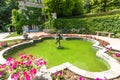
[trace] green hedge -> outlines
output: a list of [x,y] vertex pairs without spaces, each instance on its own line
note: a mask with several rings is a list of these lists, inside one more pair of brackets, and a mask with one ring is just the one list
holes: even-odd
[[102,16],[111,15],[115,15],[120,14],[120,9],[114,9],[114,10],[107,12],[95,13],[91,13],[83,15],[82,17],[95,17]]
[[[51,22],[51,26],[53,28],[61,30],[65,30],[66,31],[71,29],[74,30],[76,29],[80,31],[77,31],[83,33],[95,34],[95,31],[101,31],[112,32],[116,34],[119,34],[120,32],[120,15],[114,15],[110,16],[104,16],[98,17],[84,18],[80,18],[64,19],[60,19],[52,20]],[[45,23],[45,27],[49,27],[48,25],[50,21]]]

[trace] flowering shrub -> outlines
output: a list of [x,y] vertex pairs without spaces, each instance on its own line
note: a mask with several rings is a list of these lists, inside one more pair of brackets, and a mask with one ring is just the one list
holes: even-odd
[[64,78],[63,75],[63,71],[58,71],[60,72],[56,72],[52,75],[53,79],[54,80],[60,80]]
[[11,79],[14,80],[29,80],[34,79],[36,74],[40,68],[41,66],[46,65],[46,62],[41,58],[36,58],[31,55],[26,55],[20,54],[19,59],[17,59],[17,60],[13,58],[9,58],[7,59],[5,64],[1,65],[0,68],[1,69],[0,72],[0,79],[3,78],[4,75],[5,77],[4,73],[7,73],[7,77],[9,75],[11,75]]
[[108,45],[109,43],[105,41],[101,41],[100,45],[101,43],[101,47],[102,45],[104,47]]
[[109,54],[113,54],[115,52],[112,51],[112,47],[108,48],[106,48],[106,52]]
[[120,53],[116,53],[116,57],[120,57]]
[[[81,76],[78,75],[73,73],[73,72],[70,71],[66,69],[64,70],[63,70],[56,72],[52,74],[52,80],[91,80],[91,79]],[[105,76],[104,79],[99,78],[93,79],[96,80],[108,80]]]
[[5,41],[0,43],[0,48],[7,47],[8,45],[9,44]]

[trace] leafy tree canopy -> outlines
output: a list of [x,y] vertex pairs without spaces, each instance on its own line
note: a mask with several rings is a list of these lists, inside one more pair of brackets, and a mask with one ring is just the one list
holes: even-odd
[[17,0],[0,0],[0,22],[1,26],[4,26],[10,23],[11,23],[11,22],[12,9],[18,9],[18,5]]
[[82,3],[83,5],[83,0],[74,0],[76,1],[72,0],[43,0],[42,4],[43,2],[43,12],[49,15],[52,13],[57,13],[57,17],[66,17],[75,15],[82,14],[83,13],[83,9],[82,11],[83,7]]

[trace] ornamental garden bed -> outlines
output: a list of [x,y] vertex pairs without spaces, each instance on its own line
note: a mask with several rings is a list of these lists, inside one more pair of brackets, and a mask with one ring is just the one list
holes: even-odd
[[52,76],[52,80],[91,80],[88,78],[86,78],[82,76],[78,75],[67,69],[63,69],[65,70],[59,71],[51,75]]
[[[58,79],[58,80],[91,80],[93,79],[86,78],[76,74],[71,71],[67,69],[66,68],[63,72],[63,74],[64,74],[62,78]],[[107,43],[108,46],[109,43],[102,41],[103,40],[96,39],[95,37],[91,39],[95,39],[98,40],[101,44],[102,47],[105,47],[106,46],[106,43]],[[90,36],[88,37],[88,36],[84,38],[91,38]],[[53,80],[56,80],[54,77],[53,76]],[[61,71],[57,72],[57,74],[61,73],[59,72]],[[105,44],[105,45],[103,44],[104,42]],[[76,37],[76,36],[72,36],[75,37]],[[99,80],[101,79],[96,79]],[[44,37],[45,37],[45,36],[44,35]],[[78,37],[79,36],[77,36],[77,37]],[[13,43],[13,45],[14,45],[14,44]],[[54,74],[53,73],[53,75],[54,75]],[[71,76],[70,77],[70,75],[71,75]],[[72,75],[73,75],[73,76],[72,77]],[[85,79],[83,79],[83,78],[84,78]],[[118,79],[119,79],[119,78],[118,77]],[[114,79],[113,78],[113,80],[114,80]],[[116,80],[116,79],[115,78],[115,80]]]
[[112,47],[108,47],[110,48],[106,48],[106,53],[108,54],[115,59],[120,63],[120,51],[113,50]]
[[17,39],[15,40],[3,41],[0,42],[0,51],[8,47],[21,43],[26,42],[31,40],[29,40]]
[[[76,74],[69,70],[67,69],[63,69],[65,70],[59,71],[51,75],[52,76],[52,80],[104,80],[99,78],[93,79],[89,79],[91,78],[84,77],[80,75]],[[120,77],[118,77],[114,79],[109,79],[112,80],[120,80]],[[105,77],[104,78],[104,79],[105,80],[110,80]]]

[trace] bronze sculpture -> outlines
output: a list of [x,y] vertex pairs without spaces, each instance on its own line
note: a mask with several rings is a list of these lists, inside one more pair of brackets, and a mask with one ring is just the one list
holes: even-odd
[[58,48],[62,48],[60,41],[62,38],[61,34],[59,33],[57,33],[56,38],[57,49]]

